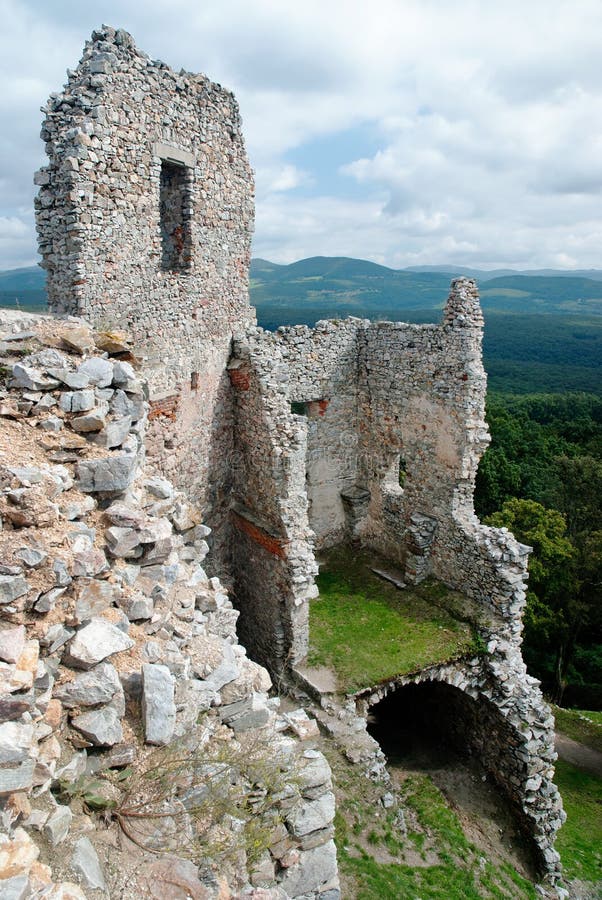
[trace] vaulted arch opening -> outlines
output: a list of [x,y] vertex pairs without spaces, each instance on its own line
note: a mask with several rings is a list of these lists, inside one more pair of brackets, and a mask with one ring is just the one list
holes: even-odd
[[541,854],[533,840],[532,825],[525,817],[515,788],[521,777],[517,735],[494,704],[484,698],[474,699],[460,689],[439,680],[401,686],[369,707],[368,731],[378,742],[386,756],[393,779],[402,781],[409,773],[423,772],[428,774],[459,818],[467,834],[478,842],[479,836],[496,847],[498,853],[520,865],[525,875],[535,877],[542,869]]

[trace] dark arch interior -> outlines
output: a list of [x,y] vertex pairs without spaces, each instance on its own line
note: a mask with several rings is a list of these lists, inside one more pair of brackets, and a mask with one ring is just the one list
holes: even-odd
[[457,688],[441,682],[425,682],[400,687],[372,706],[368,714],[368,731],[380,745],[392,769],[428,772],[450,802],[461,814],[478,812],[480,803],[486,818],[499,817],[500,832],[505,832],[505,841],[528,875],[533,876],[541,869],[541,858],[526,823],[515,801],[503,788],[508,773],[504,771],[504,752],[511,743],[511,737],[500,713],[485,699],[478,702]]
[[[371,707],[368,719],[368,731],[378,742],[391,763],[412,761],[427,767],[444,764],[452,756],[456,758],[469,756],[473,750],[466,738],[466,728],[465,717],[458,713],[459,690],[447,684],[436,682],[412,684],[399,688]],[[464,695],[464,703],[475,703],[470,698]]]

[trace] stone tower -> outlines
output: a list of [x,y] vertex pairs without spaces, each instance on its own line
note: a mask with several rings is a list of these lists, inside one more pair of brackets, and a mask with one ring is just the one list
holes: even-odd
[[255,319],[248,298],[248,273],[254,209],[253,180],[242,138],[240,117],[234,96],[202,75],[174,71],[138,50],[129,33],[104,26],[93,33],[76,70],[70,73],[64,90],[49,99],[42,134],[50,162],[35,176],[40,191],[35,205],[40,249],[47,275],[49,303],[52,311],[84,316],[100,329],[125,329],[143,349],[145,373],[151,384],[151,430],[150,451],[165,474],[184,486],[206,511],[219,535],[228,493],[232,443],[231,406],[225,369],[233,333]]

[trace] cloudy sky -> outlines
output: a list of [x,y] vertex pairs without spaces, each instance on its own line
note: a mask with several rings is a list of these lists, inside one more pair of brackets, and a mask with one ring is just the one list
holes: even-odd
[[32,172],[43,163],[39,106],[64,83],[66,67],[75,67],[91,30],[102,22],[130,30],[140,48],[176,68],[200,71],[235,91],[240,103],[248,149],[257,177],[257,215],[254,254],[281,263],[312,255],[353,255],[396,267],[444,263],[482,267],[602,267],[602,0],[241,0],[0,0],[0,269],[32,264],[37,261],[32,206]]

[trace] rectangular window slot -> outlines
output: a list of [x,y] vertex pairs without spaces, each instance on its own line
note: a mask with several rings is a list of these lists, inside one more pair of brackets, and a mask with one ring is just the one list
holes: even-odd
[[160,180],[160,221],[162,248],[161,267],[165,271],[184,271],[190,268],[191,258],[190,176],[187,167],[176,162],[162,160]]

